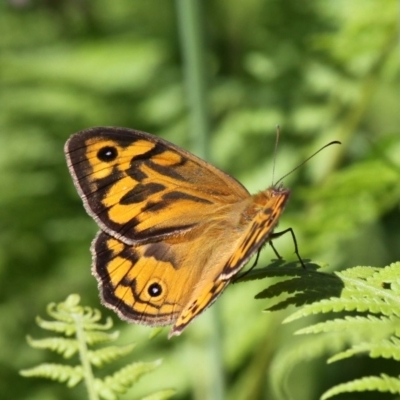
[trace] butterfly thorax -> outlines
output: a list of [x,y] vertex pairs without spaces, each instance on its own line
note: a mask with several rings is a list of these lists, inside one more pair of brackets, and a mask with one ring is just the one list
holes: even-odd
[[275,186],[271,186],[265,190],[258,193],[252,196],[253,204],[257,207],[259,207],[259,211],[263,211],[266,212],[269,208],[273,208],[273,206],[276,206],[276,201],[279,199],[285,203],[288,199],[290,195],[290,190],[285,188],[281,186],[277,187]]

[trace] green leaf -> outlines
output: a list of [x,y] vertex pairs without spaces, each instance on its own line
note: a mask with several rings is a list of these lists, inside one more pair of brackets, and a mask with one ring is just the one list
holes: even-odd
[[400,327],[396,327],[395,321],[391,318],[385,317],[384,316],[378,317],[371,315],[367,315],[363,316],[346,316],[343,318],[336,318],[312,325],[298,330],[295,334],[304,334],[328,332],[335,332],[346,331],[352,335],[365,332],[368,338],[381,338],[395,333]]
[[20,374],[25,377],[35,377],[46,378],[57,381],[62,382],[66,382],[68,387],[73,387],[83,380],[83,368],[80,366],[73,367],[56,364],[42,364],[33,368],[21,370]]
[[[315,302],[319,300],[339,296],[342,290],[344,285],[341,279],[335,275],[318,271],[320,265],[311,262],[306,263],[306,268],[300,268],[298,262],[285,263],[284,260],[274,260],[270,266],[253,270],[248,273],[245,273],[237,279],[237,282],[259,279],[268,277],[273,278],[282,278],[287,277],[291,278],[272,284],[255,296],[256,299],[275,298],[279,298],[277,303],[267,308],[266,311],[275,311],[284,309],[291,305],[298,307],[302,305]],[[287,297],[282,299],[283,295]]]
[[358,379],[342,384],[333,387],[327,391],[321,396],[321,400],[325,400],[334,396],[338,394],[345,393],[357,392],[372,391],[378,391],[382,393],[387,392],[394,394],[400,394],[400,379],[395,377],[391,377],[385,374],[381,374],[380,377],[376,376],[371,376]]
[[103,398],[107,400],[113,400],[117,398],[117,394],[123,394],[136,382],[144,375],[152,371],[161,364],[161,360],[157,360],[149,363],[141,362],[133,363],[124,367],[112,375],[105,378],[104,380],[96,379],[95,384],[97,393]]
[[[37,322],[42,328],[56,331],[65,335],[75,334],[75,338],[53,337],[37,340],[27,337],[28,344],[32,347],[40,349],[48,349],[56,352],[67,358],[78,354],[81,365],[73,366],[65,366],[58,364],[42,364],[33,368],[20,371],[21,375],[28,377],[41,377],[62,382],[66,382],[68,387],[72,387],[83,381],[86,386],[90,400],[97,400],[99,396],[108,400],[117,400],[119,394],[124,393],[143,375],[152,371],[161,364],[161,360],[147,363],[139,362],[129,364],[110,376],[106,376],[103,380],[94,377],[92,366],[100,367],[129,354],[134,349],[135,345],[131,344],[124,346],[107,346],[92,351],[88,348],[95,344],[112,342],[118,338],[120,332],[108,333],[103,331],[112,328],[112,319],[107,319],[105,323],[100,323],[101,313],[97,310],[79,305],[80,297],[75,295],[68,297],[66,301],[57,304],[51,303],[47,308],[48,314],[53,317],[56,321],[48,321],[38,318]],[[172,392],[167,390],[153,393],[155,399],[167,398]]]
[[328,363],[330,363],[364,353],[369,355],[372,358],[376,358],[380,357],[388,359],[393,359],[400,362],[400,340],[394,337],[389,338],[391,339],[383,339],[379,341],[370,342],[366,342],[355,344],[349,349],[345,351],[339,353],[332,357],[328,358]]
[[79,348],[79,344],[77,340],[73,339],[59,338],[50,338],[37,340],[33,339],[29,336],[27,336],[27,340],[29,345],[34,348],[43,349],[48,349],[56,352],[60,354],[65,358],[69,358],[78,352]]
[[91,364],[99,367],[103,366],[103,364],[111,362],[129,354],[133,350],[136,345],[132,344],[121,347],[115,346],[110,346],[89,352],[88,354]]
[[[320,299],[304,306],[283,321],[288,322],[313,315],[332,313],[342,313],[341,318],[328,319],[324,321],[309,325],[296,331],[296,335],[309,335],[314,334],[312,338],[303,340],[296,344],[298,350],[289,346],[285,351],[281,351],[280,360],[274,367],[276,373],[274,382],[275,392],[279,393],[279,383],[285,381],[293,365],[311,357],[319,355],[326,352],[335,354],[328,359],[329,363],[352,357],[363,353],[372,358],[382,358],[400,360],[400,287],[400,263],[394,263],[386,267],[381,268],[362,266],[350,268],[331,275],[336,278],[331,282],[341,281],[342,285],[339,295]],[[340,393],[356,391],[373,391],[399,393],[400,387],[399,379],[388,376],[382,373],[380,377],[366,377],[334,387],[326,392],[322,398],[326,399]],[[274,285],[268,293],[277,296],[285,290],[294,290],[294,285],[291,281],[287,284],[280,282]],[[299,285],[299,291],[304,291],[304,298],[315,299],[314,293],[309,294],[305,285]],[[316,281],[317,277],[310,275],[310,280]],[[321,276],[320,283],[326,279]],[[344,350],[340,351],[343,347],[350,347]],[[319,271],[312,274],[321,274]],[[338,289],[340,285],[334,284]],[[346,314],[351,311],[351,315]]]
[[90,330],[92,331],[86,331],[86,337],[85,337],[87,345],[93,345],[103,343],[107,343],[112,342],[118,339],[119,337],[119,331],[109,332],[105,333],[100,331]]
[[44,329],[60,333],[64,333],[65,335],[70,336],[76,333],[76,328],[72,321],[70,322],[72,323],[67,323],[60,321],[49,321],[45,320],[40,317],[36,317],[36,321],[39,326],[43,329]]

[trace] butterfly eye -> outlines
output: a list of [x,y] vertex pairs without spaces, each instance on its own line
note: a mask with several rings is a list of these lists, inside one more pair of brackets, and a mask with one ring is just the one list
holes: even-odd
[[158,297],[163,294],[163,290],[160,284],[158,283],[153,283],[149,285],[147,290],[150,297]]
[[116,148],[111,146],[107,146],[102,148],[97,152],[97,155],[98,159],[104,162],[110,162],[115,160],[118,155],[118,152]]

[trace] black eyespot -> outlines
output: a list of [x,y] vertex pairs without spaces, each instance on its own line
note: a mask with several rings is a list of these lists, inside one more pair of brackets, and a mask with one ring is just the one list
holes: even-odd
[[162,289],[160,285],[161,284],[156,283],[152,283],[148,288],[148,294],[152,297],[157,297],[161,295],[162,293]]
[[115,160],[118,155],[118,152],[116,148],[111,146],[107,146],[100,149],[97,154],[98,159],[105,162],[110,162]]

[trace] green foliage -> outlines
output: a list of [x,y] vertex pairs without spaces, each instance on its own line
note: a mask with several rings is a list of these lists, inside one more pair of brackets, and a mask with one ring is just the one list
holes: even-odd
[[[329,148],[283,180],[293,193],[280,221],[280,228],[294,228],[302,257],[329,263],[329,272],[351,265],[385,265],[400,259],[399,110],[398,0],[363,0],[267,1],[215,0],[202,3],[203,19],[200,23],[205,45],[204,65],[210,132],[207,141],[211,162],[240,180],[253,194],[271,184],[276,124],[280,124],[282,133],[276,159],[276,180],[321,146],[336,138],[344,144]],[[198,94],[195,85],[185,85],[187,73],[176,1],[103,0],[55,1],[10,0],[0,2],[0,291],[2,303],[0,310],[0,394],[7,399],[34,400],[78,400],[79,388],[59,393],[45,380],[24,379],[15,371],[47,361],[44,354],[26,346],[25,335],[37,329],[34,319],[38,309],[73,292],[85,294],[84,303],[98,308],[98,289],[90,270],[89,244],[97,228],[85,212],[69,176],[62,150],[67,137],[78,130],[99,125],[124,126],[151,132],[200,155],[190,122],[192,117],[188,99]],[[284,312],[260,314],[263,301],[267,309],[275,306],[266,298],[254,302],[253,296],[267,286],[264,280],[252,280],[240,285],[231,285],[211,309],[194,321],[181,337],[165,341],[165,330],[155,339],[148,342],[149,328],[114,321],[126,344],[133,335],[144,344],[134,350],[140,360],[164,359],[164,367],[153,372],[162,387],[176,387],[179,399],[206,398],[216,400],[277,400],[267,376],[275,376],[283,353],[292,346],[293,363],[308,356],[307,349],[291,331],[304,319],[281,325]],[[286,379],[286,388],[299,399],[314,400],[329,387],[367,374],[374,367],[385,372],[388,360],[351,357],[351,369],[335,367],[347,360],[321,367],[314,353]],[[305,291],[317,300],[322,282],[316,278],[312,285],[298,278],[297,282],[304,290],[290,293],[300,305]],[[284,236],[274,244],[289,261],[294,247]],[[143,379],[134,386],[138,398],[150,392],[152,384]],[[269,265],[271,254],[268,246],[260,255],[259,265]],[[342,400],[361,400],[366,393],[341,394]],[[109,343],[106,331],[92,331],[92,335]],[[221,377],[223,394],[214,391],[216,376]],[[334,338],[330,344],[332,355],[341,351]],[[315,348],[321,335],[307,335]],[[51,345],[63,352],[63,346],[75,351],[62,343]],[[327,347],[321,343],[321,360]]]
[[[293,305],[302,307],[285,319],[286,323],[314,315],[340,313],[340,318],[331,318],[321,322],[314,323],[296,331],[297,335],[321,334],[319,337],[296,342],[296,347],[290,347],[285,349],[275,363],[275,388],[282,384],[295,364],[327,352],[336,353],[328,359],[328,363],[334,362],[362,354],[370,357],[400,360],[400,261],[383,268],[371,267],[355,267],[331,274],[318,272],[318,266],[311,264],[305,269],[298,268],[294,269],[292,265],[279,266],[280,261],[271,267],[249,273],[244,279],[256,279],[263,276],[286,277],[291,278],[272,285],[257,296],[259,298],[279,298],[277,304],[268,307],[267,311],[278,310]],[[378,376],[369,376],[332,387],[323,394],[321,399],[327,399],[341,393],[371,391],[388,392],[400,395],[400,378],[382,374]],[[340,350],[349,346],[346,350]]]
[[322,266],[312,263],[307,263],[307,268],[298,268],[298,262],[286,263],[282,260],[276,260],[267,268],[256,269],[244,274],[242,278],[238,277],[238,281],[246,281],[270,277],[291,277],[291,278],[271,285],[266,289],[256,295],[256,299],[273,298],[285,293],[292,294],[292,296],[273,305],[267,308],[267,311],[272,311],[281,310],[291,305],[300,306],[311,302],[315,302],[321,299],[332,296],[338,296],[341,292],[343,288],[343,282],[334,275],[320,272],[317,270]]
[[[80,361],[80,365],[73,366],[58,364],[45,363],[32,368],[20,371],[21,375],[27,377],[39,377],[66,383],[67,387],[72,388],[84,380],[90,400],[96,400],[101,398],[107,400],[116,400],[144,375],[151,372],[161,364],[161,360],[150,362],[137,362],[125,366],[110,376],[106,376],[101,379],[93,376],[92,366],[101,367],[129,354],[133,349],[135,345],[119,346],[109,346],[94,350],[89,350],[88,346],[115,341],[118,336],[118,332],[110,333],[101,332],[108,330],[112,327],[112,320],[108,318],[106,323],[99,323],[101,316],[100,311],[79,305],[80,299],[78,295],[71,295],[63,302],[58,304],[52,303],[47,307],[47,313],[56,321],[47,321],[40,318],[36,319],[41,328],[73,337],[69,338],[54,337],[38,340],[28,337],[28,343],[34,348],[51,350],[61,355],[65,358],[69,358],[78,353]],[[155,392],[147,397],[155,400],[168,398],[175,392],[169,389]]]
[[349,382],[345,384],[338,385],[329,390],[322,395],[321,400],[324,400],[332,397],[335,395],[345,393],[354,392],[377,391],[381,393],[388,392],[394,394],[400,394],[400,379],[397,377],[391,377],[385,374],[381,374],[380,377],[376,376],[372,376],[359,379]]

